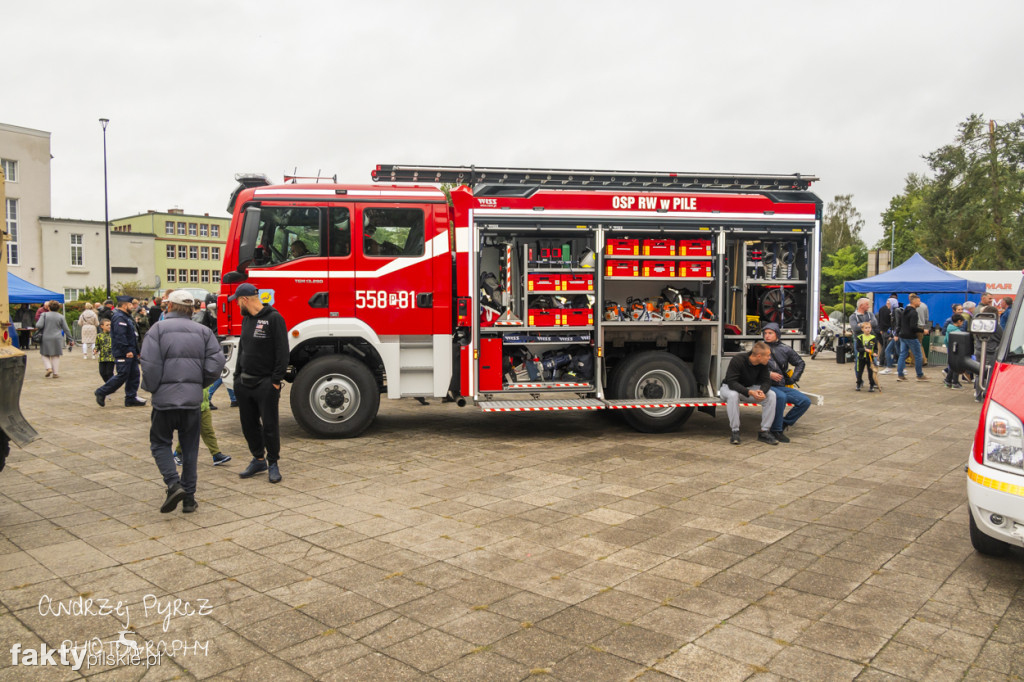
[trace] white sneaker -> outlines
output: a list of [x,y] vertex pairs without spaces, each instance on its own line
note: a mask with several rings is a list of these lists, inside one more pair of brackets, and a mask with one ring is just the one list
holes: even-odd
[[887,375],[892,374],[892,370],[890,368],[886,368],[880,372],[880,374],[885,375]]

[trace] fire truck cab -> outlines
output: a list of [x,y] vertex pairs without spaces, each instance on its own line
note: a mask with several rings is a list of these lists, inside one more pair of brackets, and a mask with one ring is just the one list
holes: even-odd
[[311,433],[327,437],[356,437],[374,420],[382,393],[389,398],[440,398],[463,405],[471,401],[487,412],[587,410],[614,410],[636,429],[654,432],[676,429],[697,409],[710,412],[725,404],[716,396],[729,357],[758,339],[763,321],[780,322],[783,341],[806,353],[816,333],[820,263],[821,200],[807,190],[815,177],[655,173],[381,165],[372,174],[375,185],[303,184],[270,185],[263,179],[242,176],[229,205],[233,215],[225,257],[218,320],[231,368],[242,317],[226,299],[242,281],[256,285],[263,300],[280,311],[289,325],[291,408],[296,420]]

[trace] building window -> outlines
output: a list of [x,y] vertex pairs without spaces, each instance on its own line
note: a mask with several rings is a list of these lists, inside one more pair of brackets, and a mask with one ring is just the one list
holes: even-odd
[[188,228],[188,232],[189,236],[197,236],[197,224],[195,223],[189,223]]
[[198,259],[199,255],[198,246],[189,246],[189,258],[194,259]]
[[177,250],[178,248],[178,259],[187,259],[187,245],[178,245]]
[[219,237],[219,232],[220,232],[218,224],[210,224],[210,233],[211,237]]
[[166,257],[169,259],[174,259],[176,254],[176,247],[172,244],[167,244],[166,247]]
[[165,234],[169,235],[173,235],[175,232],[175,225],[174,221],[165,221]]
[[167,283],[176,283],[176,269],[172,268],[168,268],[166,275],[166,279]]
[[199,236],[203,237],[207,237],[209,234],[209,225],[200,223],[199,228]]
[[220,272],[216,270],[212,271],[211,272],[211,279],[213,283],[219,283],[220,281]]
[[17,160],[1,159],[2,166],[6,181],[7,182],[14,183],[18,181],[18,171]]
[[182,236],[186,236],[186,222],[177,222],[177,234]]
[[201,259],[208,260],[210,255],[210,248],[207,246],[200,246],[200,255]]
[[200,278],[201,283],[210,283],[210,271],[203,269],[200,274],[201,280]]
[[19,241],[18,218],[18,199],[7,198],[6,201],[6,224],[8,255],[8,264],[14,266],[19,265]]
[[79,288],[64,288],[64,292],[65,302],[75,301],[79,299],[85,291]]
[[220,247],[211,247],[211,258],[216,261],[220,261]]
[[189,272],[189,282],[194,283],[199,283],[199,273],[198,269],[190,269]]
[[119,225],[113,226],[113,231],[118,232],[125,233],[129,233],[133,230],[131,224],[126,224],[124,225]]
[[83,266],[83,234],[70,234],[71,256],[71,266]]

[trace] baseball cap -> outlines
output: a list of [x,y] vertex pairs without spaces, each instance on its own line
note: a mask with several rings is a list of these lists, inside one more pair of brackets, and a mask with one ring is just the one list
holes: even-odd
[[228,299],[229,301],[233,301],[240,297],[253,296],[258,295],[258,290],[254,285],[247,283],[242,283]]
[[192,296],[188,291],[182,290],[175,290],[169,295],[168,300],[171,303],[191,306],[195,302]]

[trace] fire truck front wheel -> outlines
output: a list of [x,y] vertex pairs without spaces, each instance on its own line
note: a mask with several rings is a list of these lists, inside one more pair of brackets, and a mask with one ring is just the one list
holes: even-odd
[[[697,396],[697,385],[693,373],[678,357],[662,351],[647,351],[626,358],[613,374],[610,387],[612,395],[617,399],[655,402],[676,400]],[[622,410],[622,416],[631,427],[638,431],[648,433],[660,433],[674,430],[684,423],[694,411],[694,407],[666,407]]]
[[294,382],[290,399],[293,415],[302,427],[317,436],[329,438],[351,438],[360,435],[373,421],[379,408],[380,394],[373,375],[366,365],[351,356],[341,355],[331,355],[315,359],[301,369]]

